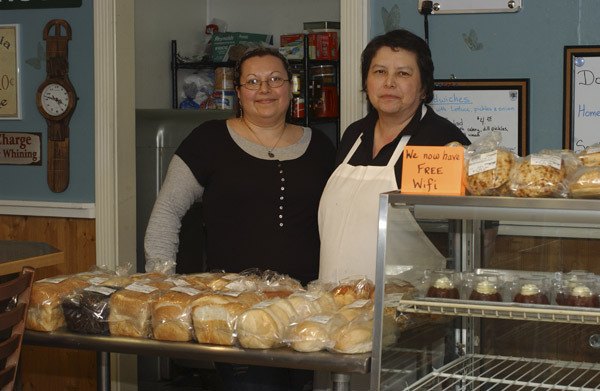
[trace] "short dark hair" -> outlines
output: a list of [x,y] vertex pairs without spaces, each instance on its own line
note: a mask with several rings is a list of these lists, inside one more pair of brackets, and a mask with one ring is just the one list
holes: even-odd
[[234,86],[240,86],[241,70],[243,63],[247,60],[254,57],[273,56],[278,58],[282,63],[287,73],[287,79],[290,80],[292,79],[292,71],[290,65],[288,61],[277,49],[266,47],[258,47],[258,48],[247,50],[237,61],[234,70]]
[[429,46],[422,38],[407,30],[403,29],[397,29],[375,37],[367,45],[363,51],[361,57],[362,88],[364,93],[366,90],[366,83],[369,70],[373,58],[379,49],[383,47],[388,47],[394,50],[403,49],[414,53],[416,56],[421,78],[421,82],[425,94],[424,103],[429,103],[433,100],[434,80],[434,67]]

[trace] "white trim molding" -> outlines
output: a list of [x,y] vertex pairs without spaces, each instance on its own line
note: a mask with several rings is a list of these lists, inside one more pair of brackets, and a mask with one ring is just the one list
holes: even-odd
[[70,203],[48,202],[32,201],[10,200],[0,200],[0,215],[38,216],[51,217],[80,218],[91,219],[95,218],[95,204],[91,203]]
[[353,122],[363,117],[366,113],[366,101],[362,91],[360,65],[361,54],[368,41],[370,15],[369,10],[369,2],[362,0],[340,0],[340,14],[341,30],[340,34],[342,38],[340,44],[340,103],[341,107],[340,114],[340,124],[342,132]]

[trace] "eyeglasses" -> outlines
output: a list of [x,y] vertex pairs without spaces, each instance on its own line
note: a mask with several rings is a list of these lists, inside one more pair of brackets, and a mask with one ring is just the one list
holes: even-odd
[[278,76],[271,76],[266,80],[254,79],[250,79],[246,81],[246,83],[240,85],[250,90],[259,90],[261,87],[263,82],[266,82],[270,88],[277,88],[282,86],[286,82],[290,79],[284,79]]

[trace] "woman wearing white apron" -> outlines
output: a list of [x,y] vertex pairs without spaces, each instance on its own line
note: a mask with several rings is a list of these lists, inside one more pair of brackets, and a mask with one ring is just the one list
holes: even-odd
[[[319,209],[319,225],[321,245],[319,279],[336,282],[348,277],[365,276],[374,281],[375,275],[379,196],[383,192],[399,189],[402,170],[402,152],[405,145],[427,145],[440,146],[455,141],[468,145],[470,141],[454,124],[438,115],[427,105],[433,99],[434,69],[429,48],[423,39],[406,30],[394,30],[373,39],[362,52],[361,63],[362,84],[369,103],[369,114],[364,118],[350,125],[345,131],[338,151],[337,168],[329,179],[321,198]],[[412,217],[407,213],[393,225],[395,249],[388,249],[388,253],[399,262],[411,258],[420,268],[444,266],[444,258],[427,239]],[[353,378],[352,389],[368,389],[368,385],[360,386]],[[315,389],[327,389],[318,380]]]

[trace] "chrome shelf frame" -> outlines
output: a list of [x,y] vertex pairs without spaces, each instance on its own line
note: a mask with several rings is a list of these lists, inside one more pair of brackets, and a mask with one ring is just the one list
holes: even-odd
[[516,320],[531,321],[539,321],[559,323],[582,324],[600,325],[600,309],[581,307],[566,307],[550,305],[542,305],[496,302],[426,298],[417,298],[410,300],[401,300],[398,308],[400,312],[444,315]]
[[425,377],[407,387],[405,391],[416,390],[420,391],[431,390],[439,391],[446,390],[487,390],[492,385],[494,390],[511,390],[516,389],[524,391],[531,390],[572,390],[585,391],[598,390],[600,386],[600,364],[499,356],[472,354],[462,357],[432,372]]

